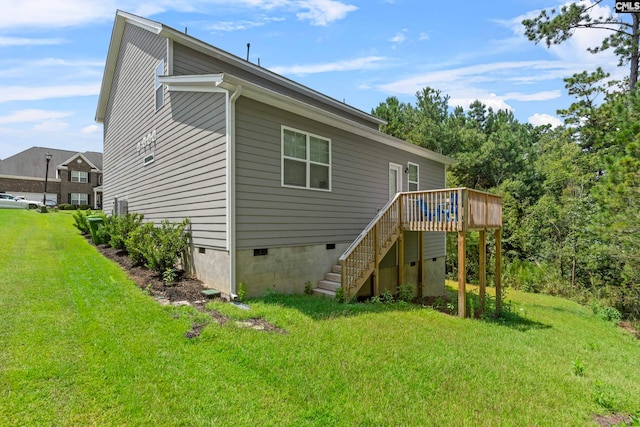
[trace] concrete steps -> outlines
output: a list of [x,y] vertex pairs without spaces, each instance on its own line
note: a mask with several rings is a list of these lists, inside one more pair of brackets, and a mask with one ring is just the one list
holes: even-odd
[[325,274],[325,279],[319,281],[317,287],[313,289],[313,294],[315,295],[334,298],[336,293],[337,289],[341,287],[341,265],[334,265],[331,270],[331,271]]

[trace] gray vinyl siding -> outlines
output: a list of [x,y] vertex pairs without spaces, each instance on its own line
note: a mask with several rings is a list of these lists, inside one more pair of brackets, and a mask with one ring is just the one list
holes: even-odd
[[[409,161],[420,165],[420,189],[444,188],[445,180],[444,165],[364,138],[266,105],[240,96],[236,104],[236,224],[238,249],[265,248],[352,242],[388,200],[388,178],[389,162],[406,165]],[[322,136],[331,140],[332,173],[332,192],[281,187],[281,125]],[[425,233],[425,257],[439,257],[445,254],[445,243],[443,233]],[[404,174],[405,186],[407,178]]]
[[304,95],[295,90],[293,85],[287,85],[265,77],[259,76],[252,72],[233,65],[216,58],[204,54],[185,46],[175,43],[173,52],[174,60],[174,64],[173,71],[174,75],[192,75],[205,74],[228,73],[234,76],[256,84],[306,103],[326,110],[343,117],[376,130],[378,129],[378,124],[355,115],[350,114],[345,110],[323,103],[317,99],[309,96]]
[[[138,27],[126,25],[104,122],[104,210],[111,213],[114,197],[128,202],[129,211],[145,214],[145,219],[158,223],[165,218],[175,223],[189,216],[192,223],[193,245],[202,247],[227,248],[226,139],[226,94],[212,93],[164,92],[164,107],[155,112],[155,69],[159,61],[164,59],[167,71],[167,40]],[[156,144],[138,153],[136,145],[152,130],[156,131]],[[142,158],[152,152],[156,155],[154,162],[145,166]]]

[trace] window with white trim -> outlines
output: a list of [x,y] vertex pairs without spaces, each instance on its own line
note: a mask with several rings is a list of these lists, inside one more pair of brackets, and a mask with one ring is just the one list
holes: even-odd
[[419,191],[419,165],[414,163],[408,162],[407,173],[408,171],[408,191]]
[[88,205],[88,194],[76,193],[71,193],[70,201],[72,205],[78,205],[76,206],[83,205]]
[[71,174],[71,181],[74,182],[83,183],[87,183],[88,181],[88,172],[84,171],[73,171],[72,169]]
[[330,139],[282,126],[282,185],[287,186],[330,191],[331,187],[331,143]]
[[161,84],[158,78],[165,75],[164,68],[164,60],[161,60],[157,66],[155,70],[155,85],[154,89],[155,93],[155,107],[156,111],[160,109],[164,103],[164,92],[162,82]]

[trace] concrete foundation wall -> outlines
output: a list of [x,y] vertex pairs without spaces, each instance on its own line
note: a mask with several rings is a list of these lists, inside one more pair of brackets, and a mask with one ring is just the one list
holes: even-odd
[[207,288],[211,288],[219,290],[227,297],[230,293],[229,279],[230,277],[230,261],[229,252],[220,250],[195,248],[190,256],[190,261],[187,270],[188,271],[203,282]]
[[423,295],[424,297],[431,296],[441,296],[445,295],[445,257],[439,257],[434,260],[430,259],[425,260],[424,268]]
[[316,287],[318,281],[324,279],[325,273],[329,272],[332,266],[338,263],[338,259],[350,244],[335,244],[335,249],[327,249],[326,245],[301,246],[278,248],[269,248],[267,255],[254,256],[254,250],[245,250],[237,251],[236,268],[237,283],[244,283],[247,292],[246,297],[260,296],[268,289],[287,294],[303,293],[307,281],[311,281],[312,287]]
[[[432,296],[441,296],[445,295],[445,257],[439,257],[434,260],[431,258],[425,259],[424,266],[424,272],[422,293],[423,297]],[[380,278],[379,287],[381,294],[388,291],[395,295],[397,291],[398,284],[397,281],[398,267],[390,261],[395,261],[395,251],[392,249],[381,263],[379,271]],[[419,272],[419,267],[416,261],[414,266],[406,262],[404,272],[404,284],[413,284],[416,296],[418,290],[417,288]],[[371,278],[362,287],[358,293],[358,296],[371,297]]]

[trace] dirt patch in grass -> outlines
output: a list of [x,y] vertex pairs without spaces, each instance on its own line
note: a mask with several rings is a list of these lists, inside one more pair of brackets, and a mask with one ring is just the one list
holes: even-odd
[[636,330],[632,324],[630,322],[626,321],[622,321],[619,325],[621,328],[632,334],[635,338],[640,339],[640,331]]
[[599,425],[603,427],[610,427],[617,426],[623,423],[631,423],[631,417],[627,415],[617,414],[608,414],[606,415],[595,415],[593,419]]
[[[172,285],[164,283],[159,275],[153,271],[143,266],[135,265],[128,256],[126,251],[118,250],[106,245],[94,245],[104,256],[119,264],[127,274],[131,280],[135,282],[139,288],[153,297],[161,304],[190,305],[210,316],[215,323],[222,325],[230,321],[229,317],[217,311],[206,308],[207,298],[202,295],[202,291],[207,289],[202,281],[188,276],[181,271]],[[280,333],[286,333],[286,331],[274,325],[262,318],[254,318],[236,322],[236,326],[262,331]],[[190,330],[185,333],[186,338],[196,338],[206,326],[206,323],[195,323]]]

